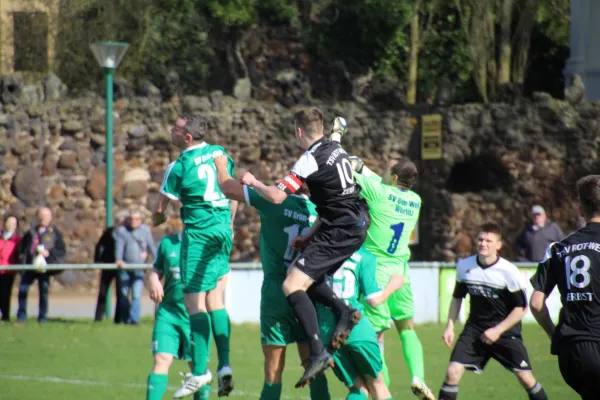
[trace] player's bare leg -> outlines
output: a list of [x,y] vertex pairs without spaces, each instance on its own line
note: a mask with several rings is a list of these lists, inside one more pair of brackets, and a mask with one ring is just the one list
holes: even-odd
[[207,293],[184,293],[184,302],[190,318],[192,346],[192,374],[185,377],[182,387],[175,393],[174,398],[182,398],[191,395],[212,382],[212,375],[207,368],[207,363],[209,352],[209,347],[211,332],[211,325],[210,318],[207,312],[206,301]]
[[458,386],[466,368],[462,364],[455,362],[451,362],[448,366],[446,376],[443,384],[440,390],[439,395],[439,400],[453,400],[457,399],[458,393]]
[[264,382],[260,398],[262,400],[279,400],[281,396],[282,386],[282,376],[285,365],[286,350],[286,346],[264,345],[262,347],[264,358]]
[[212,331],[217,349],[218,359],[217,375],[218,379],[218,396],[228,396],[233,390],[233,373],[231,368],[229,359],[230,353],[230,340],[231,326],[229,316],[225,307],[224,300],[225,291],[229,278],[229,273],[218,280],[216,288],[208,292],[206,298],[206,303],[211,321]]
[[385,383],[389,388],[390,382],[388,372],[388,368],[385,360],[385,356],[384,335],[385,331],[379,331],[381,332],[377,332],[377,339],[380,350],[380,353],[383,367],[382,372],[384,379]]
[[399,334],[402,344],[404,358],[408,364],[411,375],[411,390],[420,399],[432,400],[436,399],[433,393],[424,382],[424,358],[422,345],[415,331],[414,319],[410,318],[405,320],[393,320]]
[[547,396],[541,384],[536,380],[531,371],[514,371],[515,375],[520,383],[527,392],[531,400],[547,400]]
[[392,397],[391,393],[388,388],[383,377],[383,373],[379,373],[377,380],[367,375],[365,378],[368,389],[371,394],[373,399],[380,400],[384,400],[391,399]]
[[168,372],[173,360],[173,355],[165,353],[156,353],[154,356],[154,363],[152,371],[148,377],[147,385],[146,400],[160,400],[166,392],[168,383]]
[[333,358],[324,347],[319,337],[319,329],[316,311],[312,302],[305,291],[314,283],[305,273],[294,267],[292,267],[283,284],[282,288],[294,313],[306,335],[309,342],[310,352],[310,357],[304,373],[300,380],[295,384],[296,388],[303,387],[318,374],[333,366],[334,362]]

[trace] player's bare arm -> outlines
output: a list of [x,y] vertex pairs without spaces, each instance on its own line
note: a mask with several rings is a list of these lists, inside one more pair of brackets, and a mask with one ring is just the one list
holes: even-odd
[[483,343],[490,345],[496,342],[504,332],[506,332],[520,321],[522,320],[526,313],[527,307],[523,306],[518,306],[513,309],[502,322],[495,326],[486,330],[481,336],[480,338]]
[[161,274],[160,271],[155,268],[153,268],[150,273],[148,277],[148,288],[150,297],[157,305],[161,302],[164,296],[164,291],[163,286],[160,279]]
[[232,224],[235,217],[235,213],[237,209],[237,202],[245,202],[244,190],[242,185],[231,177],[228,170],[228,156],[222,155],[214,159],[215,166],[217,170],[217,179],[220,190],[225,196],[231,200],[230,209],[232,213]]
[[367,301],[370,306],[375,307],[383,303],[396,291],[402,288],[404,284],[404,276],[393,274],[385,288],[376,296],[368,298]]
[[454,340],[454,326],[455,322],[458,318],[462,304],[462,298],[453,297],[449,309],[448,318],[446,327],[444,332],[442,338],[445,344],[450,348]]
[[166,211],[169,204],[170,200],[165,194],[159,193],[157,204],[153,213],[153,222],[154,226],[158,226],[165,222],[167,218],[166,217]]
[[276,186],[272,185],[266,185],[254,177],[254,175],[249,172],[247,172],[242,175],[240,179],[240,183],[254,188],[259,195],[268,201],[274,204],[281,204],[287,198],[288,194],[283,191]]
[[546,304],[546,296],[544,292],[538,290],[534,290],[530,300],[530,308],[532,313],[538,324],[542,327],[551,340],[555,329],[555,325],[550,316],[549,310]]
[[303,236],[298,236],[292,240],[291,245],[293,249],[302,249],[306,247],[318,230],[321,225],[321,221],[318,217],[315,222],[311,227],[307,234]]

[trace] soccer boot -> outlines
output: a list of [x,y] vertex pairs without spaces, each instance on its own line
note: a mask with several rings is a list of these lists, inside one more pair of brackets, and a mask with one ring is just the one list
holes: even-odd
[[212,382],[212,374],[208,369],[205,374],[199,376],[195,376],[190,373],[184,375],[184,379],[182,382],[183,386],[172,396],[176,399],[192,395],[204,386]]
[[360,311],[353,308],[348,308],[348,310],[344,312],[340,315],[336,325],[335,331],[333,333],[331,341],[331,345],[332,349],[337,350],[341,348],[345,344],[349,337],[351,331],[354,327],[360,321],[362,316]]
[[417,377],[413,377],[411,385],[411,389],[414,395],[420,399],[427,400],[437,400],[432,392],[423,381]]
[[312,380],[320,373],[324,371],[328,368],[334,366],[334,360],[332,356],[327,352],[324,348],[318,355],[310,357],[309,362],[301,379],[296,383],[295,388],[302,388]]
[[233,389],[233,373],[231,368],[229,365],[225,365],[217,371],[218,381],[218,396],[220,397],[225,396],[229,396]]

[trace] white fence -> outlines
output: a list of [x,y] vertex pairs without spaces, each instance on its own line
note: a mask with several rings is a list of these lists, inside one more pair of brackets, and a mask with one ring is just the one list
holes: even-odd
[[[411,262],[411,286],[415,303],[415,323],[434,323],[445,322],[455,282],[455,263],[428,262]],[[225,294],[225,302],[233,322],[238,323],[250,322],[255,323],[259,322],[260,298],[260,292],[263,276],[260,263],[232,263],[230,281]],[[48,270],[84,270],[115,269],[117,265],[111,264],[54,264],[44,267]],[[528,279],[534,274],[537,264],[531,263],[516,263],[522,274],[530,296],[532,289]],[[556,322],[561,305],[558,291],[554,290],[548,300],[548,304],[552,317]],[[35,270],[40,268],[32,265],[13,265],[11,266],[0,266],[0,269],[13,270]],[[151,264],[128,264],[126,269],[151,269]],[[465,320],[468,310],[468,301],[464,301],[461,313],[461,320]],[[531,322],[535,320],[529,311],[523,322]]]

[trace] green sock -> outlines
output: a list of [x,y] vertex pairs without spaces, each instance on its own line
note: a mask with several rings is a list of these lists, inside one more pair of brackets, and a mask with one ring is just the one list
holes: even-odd
[[211,389],[210,385],[204,385],[200,390],[195,393],[194,392],[193,400],[208,400],[210,397]]
[[353,388],[351,388],[350,391],[346,397],[346,400],[368,400],[367,396],[364,392],[359,389]]
[[388,369],[385,359],[385,353],[383,343],[382,341],[380,344],[380,351],[382,363],[382,372],[386,386],[389,387],[390,383]]
[[217,349],[218,359],[218,369],[221,369],[224,365],[229,365],[230,347],[230,340],[231,330],[230,319],[226,309],[224,307],[223,309],[215,310],[209,313],[211,319],[214,338]]
[[400,333],[400,338],[402,342],[403,354],[410,370],[411,378],[416,377],[424,381],[424,367],[423,350],[422,345],[415,331],[411,329],[407,329]]
[[158,374],[150,373],[148,377],[147,385],[146,400],[161,400],[166,392],[167,388],[168,380],[168,374]]
[[329,393],[328,387],[328,383],[326,377],[324,373],[320,373],[315,377],[313,381],[311,381],[309,385],[310,391],[310,396],[311,400],[331,400],[331,397]]
[[202,375],[206,373],[208,357],[209,357],[209,348],[211,337],[211,321],[208,313],[200,312],[190,316],[192,347],[192,359],[193,363],[191,372],[196,376]]
[[260,396],[260,400],[279,400],[281,396],[282,388],[282,383],[272,383],[264,382],[262,390]]

